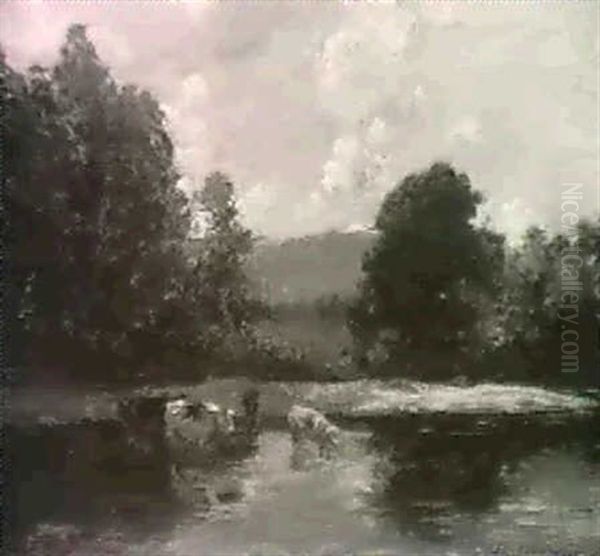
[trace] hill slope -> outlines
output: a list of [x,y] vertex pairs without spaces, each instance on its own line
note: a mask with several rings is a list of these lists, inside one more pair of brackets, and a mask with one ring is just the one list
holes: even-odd
[[258,244],[248,266],[248,274],[259,286],[261,291],[273,304],[286,303],[313,302],[321,297],[336,294],[343,296],[351,295],[355,290],[356,284],[360,277],[362,256],[372,246],[376,235],[366,230],[349,233],[335,232],[286,240],[282,242],[264,241]]

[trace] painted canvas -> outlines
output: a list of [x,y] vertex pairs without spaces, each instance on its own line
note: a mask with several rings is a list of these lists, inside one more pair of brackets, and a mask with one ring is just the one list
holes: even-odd
[[2,197],[3,549],[18,556],[343,556],[600,555],[600,295],[599,3],[595,1],[516,1],[72,0],[5,0],[0,4]]

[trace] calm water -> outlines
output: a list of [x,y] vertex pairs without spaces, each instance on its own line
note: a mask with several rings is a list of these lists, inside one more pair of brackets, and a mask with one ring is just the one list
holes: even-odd
[[[33,508],[39,536],[64,536],[48,554],[126,554],[210,556],[308,554],[312,555],[389,554],[599,554],[600,538],[600,455],[598,417],[558,414],[469,413],[424,413],[341,420],[343,435],[339,457],[333,462],[321,462],[310,449],[294,450],[288,432],[274,422],[262,432],[257,452],[240,461],[205,470],[191,468],[152,473],[131,470],[127,477],[99,469],[74,481],[63,475],[52,475],[43,464],[19,490],[21,508]],[[45,548],[30,541],[29,553],[41,554]]]

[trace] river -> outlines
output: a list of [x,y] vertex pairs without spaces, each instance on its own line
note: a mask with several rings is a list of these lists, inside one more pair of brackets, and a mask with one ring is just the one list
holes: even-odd
[[[266,385],[263,390],[267,413],[256,452],[238,461],[222,462],[210,471],[190,468],[170,473],[167,488],[158,488],[151,478],[94,475],[95,487],[59,481],[44,469],[46,481],[18,485],[22,505],[42,496],[53,501],[31,524],[27,554],[44,554],[50,538],[61,537],[51,554],[96,555],[201,556],[348,555],[599,554],[600,538],[600,445],[597,409],[583,399],[539,389],[488,386],[471,388],[369,382],[340,385]],[[295,450],[281,418],[290,402],[300,400],[326,410],[343,429],[339,453],[333,461],[321,461],[311,449]],[[236,387],[219,385],[197,387],[197,394],[228,399]]]

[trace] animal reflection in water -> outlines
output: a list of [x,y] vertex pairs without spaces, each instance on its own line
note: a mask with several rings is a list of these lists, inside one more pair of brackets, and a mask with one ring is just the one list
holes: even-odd
[[215,468],[231,465],[236,460],[253,452],[257,445],[258,433],[258,393],[254,390],[250,390],[242,398],[243,410],[239,412],[207,401],[193,402],[183,397],[167,402],[165,410],[165,434],[171,461],[171,484],[177,496],[198,508],[210,508],[221,502],[235,501],[242,496],[241,484],[229,474],[224,474],[228,479],[220,478],[220,473],[214,473]]
[[167,444],[174,462],[181,464],[192,462],[210,462],[223,457],[243,455],[252,451],[256,444],[258,433],[257,421],[258,405],[258,392],[251,390],[242,398],[243,412],[238,412],[229,408],[222,408],[215,403],[203,401],[194,403],[183,397],[167,402],[165,413],[165,429]]
[[[243,396],[241,412],[206,401],[193,401],[182,395],[171,399],[138,399],[126,401],[121,408],[121,415],[127,423],[127,427],[142,458],[150,461],[159,454],[168,467],[169,481],[175,494],[196,506],[210,507],[224,501],[233,501],[243,496],[241,486],[226,469],[254,452],[257,447],[259,431],[258,422],[258,392],[252,388]],[[321,413],[313,408],[294,405],[286,416],[292,440],[291,468],[296,470],[307,469],[320,462],[332,460],[339,452],[340,430]]]
[[183,396],[169,399],[163,398],[136,398],[123,401],[120,405],[119,412],[128,432],[130,449],[146,460],[164,461],[170,470],[170,483],[175,494],[197,504],[210,506],[218,501],[234,498],[236,494],[235,484],[215,484],[214,469],[228,464],[253,452],[256,447],[258,438],[258,391],[251,389],[242,396],[242,410],[238,411],[207,401],[192,401]]
[[[291,464],[293,469],[303,469],[310,466],[317,459],[332,460],[339,451],[340,432],[339,428],[328,420],[323,414],[312,408],[298,405],[294,405],[286,416],[292,439],[292,459]],[[316,448],[317,458],[314,453]]]

